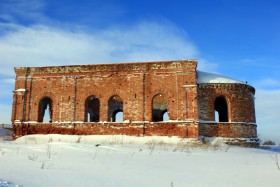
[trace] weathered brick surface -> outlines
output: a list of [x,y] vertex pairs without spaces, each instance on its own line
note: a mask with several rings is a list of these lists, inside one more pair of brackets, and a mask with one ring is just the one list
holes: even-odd
[[197,124],[189,123],[175,123],[169,122],[171,123],[157,123],[147,124],[145,130],[145,135],[154,136],[152,135],[165,136],[177,136],[187,138],[197,138],[198,136],[198,126]]
[[169,119],[174,120],[184,120],[190,117],[197,119],[197,110],[188,111],[189,116],[186,116],[186,107],[187,99],[193,101],[196,96],[186,98],[184,85],[189,84],[196,85],[196,61],[185,61],[176,61],[145,63],[141,63],[101,65],[73,66],[32,68],[15,68],[17,76],[16,81],[15,90],[22,88],[27,90],[26,94],[17,92],[14,97],[12,121],[18,120],[21,121],[38,121],[38,107],[40,100],[44,97],[50,97],[54,103],[52,120],[53,122],[70,121],[85,121],[85,102],[88,97],[92,95],[96,96],[100,101],[100,121],[108,121],[108,101],[111,96],[118,95],[123,99],[123,103],[124,120],[135,121],[151,121],[152,117],[152,99],[155,95],[160,93],[164,95],[168,103]]
[[198,92],[199,114],[199,119],[207,121],[215,121],[214,107],[215,99],[219,96],[224,96],[227,102],[228,108],[228,114],[229,122],[245,122],[254,123],[256,122],[255,117],[254,96],[255,92],[254,88],[249,85],[245,84],[235,84],[226,83],[222,84],[202,84],[198,86]]
[[[46,67],[40,67],[36,68],[30,67],[15,68],[16,75],[15,88],[13,99],[12,121],[14,128],[14,135],[17,137],[28,134],[45,134],[49,133],[87,135],[104,134],[119,134],[139,136],[176,136],[190,138],[198,138],[199,135],[206,136],[239,137],[256,137],[254,98],[254,88],[246,84],[196,84],[196,72],[197,60],[182,60],[180,61],[169,61],[159,62],[114,64]],[[222,95],[227,102],[229,123],[205,123],[205,121],[214,121],[215,99]],[[52,118],[50,123],[39,123],[39,107],[41,100],[46,97],[50,98],[52,102]],[[110,122],[112,119],[111,114],[117,109],[123,111],[123,123]],[[167,110],[170,121],[164,122],[153,122],[153,112],[156,119],[160,119],[158,115]],[[89,123],[86,108],[89,104],[93,113],[100,116]],[[97,98],[96,102],[90,103],[86,102],[88,98]],[[112,98],[117,99],[119,103],[110,102]],[[99,108],[93,108],[96,103],[100,104]]]
[[218,137],[237,138],[257,138],[256,126],[255,124],[245,123],[200,123],[199,128],[199,134],[203,136],[212,137]]
[[159,123],[147,123],[149,124],[141,123],[94,123],[74,124],[70,123],[66,124],[50,123],[28,124],[14,124],[15,134],[15,138],[16,138],[22,135],[33,134],[55,134],[92,135],[121,135],[144,136],[176,136],[184,138],[194,138],[198,137],[198,125],[191,122],[180,123],[174,122],[164,122]]

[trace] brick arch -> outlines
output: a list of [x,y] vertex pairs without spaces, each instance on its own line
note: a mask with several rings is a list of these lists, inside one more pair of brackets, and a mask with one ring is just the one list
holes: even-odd
[[228,106],[229,118],[229,122],[251,122],[255,123],[255,117],[254,94],[254,90],[251,86],[243,84],[203,84],[199,86],[198,90],[199,104],[200,109],[199,112],[199,118],[203,120],[210,121],[214,121],[214,106],[215,98],[221,95],[225,96]]
[[36,121],[41,122],[45,121],[44,120],[44,116],[46,115],[46,111],[48,107],[49,109],[50,123],[52,122],[53,112],[53,103],[52,99],[49,98],[51,97],[44,97],[40,100],[38,110],[38,120]]
[[51,120],[52,122],[57,121],[57,117],[56,114],[58,110],[58,106],[57,106],[59,103],[57,101],[56,95],[51,92],[42,92],[38,94],[34,97],[34,100],[32,105],[35,107],[31,110],[33,110],[34,114],[37,114],[33,117],[36,118],[32,120],[37,121],[38,121],[39,117],[39,111],[40,103],[43,98],[50,98],[50,99],[52,102],[52,118]]
[[37,94],[36,95],[34,98],[34,105],[36,103],[37,104],[40,99],[42,99],[44,97],[50,97],[48,98],[52,99],[53,102],[57,103],[57,100],[56,95],[51,92],[39,92],[41,93]]
[[102,94],[102,98],[100,98],[101,104],[101,109],[100,109],[103,114],[101,114],[101,116],[103,115],[103,118],[101,118],[105,121],[109,121],[110,117],[108,111],[109,109],[108,102],[110,98],[117,95],[118,96],[122,98],[123,102],[123,120],[125,120],[126,119],[128,115],[127,104],[127,100],[126,98],[128,94],[127,92],[119,90],[111,90],[113,91],[105,92]]
[[123,102],[126,94],[126,93],[119,91],[114,91],[110,92],[104,93],[102,95],[103,100],[108,102],[109,99],[114,96],[118,96],[122,98],[123,100]]
[[100,101],[100,117],[99,121],[108,121],[108,101],[113,95],[117,95],[121,97],[123,100],[123,109],[124,111],[123,116],[125,119],[126,113],[126,108],[125,97],[125,93],[123,92],[112,90],[102,92],[96,91],[97,89],[89,91],[85,90],[86,93],[79,93],[77,99],[77,120],[80,121],[84,121],[86,113],[85,112],[86,108],[85,107],[85,103],[87,98],[93,95],[97,97]]
[[152,97],[151,102],[152,117],[152,121],[156,122],[159,121],[163,121],[163,116],[165,112],[168,112],[168,102],[166,96],[166,95],[161,92],[158,92]]
[[[226,94],[218,94],[220,95],[216,95],[213,100],[214,106],[214,116],[216,110],[219,114],[219,122],[230,122],[231,120],[231,107],[230,96],[229,96]],[[224,103],[223,104],[223,99],[226,102]],[[226,105],[227,106],[222,106],[222,105]],[[215,115],[214,118],[215,120]]]
[[81,101],[85,101],[88,97],[93,96],[95,96],[100,99],[104,97],[104,94],[99,93],[101,92],[96,92],[92,91],[94,92],[88,92],[85,94],[80,94],[79,99]]
[[116,120],[116,114],[119,112],[123,112],[124,114],[124,101],[122,97],[118,95],[114,94],[116,95],[112,95],[108,100],[108,121],[115,122]]
[[102,101],[103,96],[100,92],[96,92],[92,91],[93,92],[86,92],[86,94],[79,94],[76,102],[77,110],[79,111],[76,111],[80,114],[81,118],[80,116],[79,120],[84,121],[85,121],[86,109],[86,104],[85,106],[87,98],[89,98],[91,96],[95,96],[99,99],[100,103],[100,108],[102,104],[103,99]]
[[[86,98],[86,99],[83,106],[84,106],[84,121],[87,122],[87,121],[94,122],[99,122],[100,118],[100,99],[95,95],[91,95]],[[88,115],[89,113],[89,117]]]

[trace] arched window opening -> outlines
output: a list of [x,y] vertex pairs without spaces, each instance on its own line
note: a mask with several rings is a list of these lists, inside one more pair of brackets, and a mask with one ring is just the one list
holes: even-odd
[[169,116],[167,111],[166,109],[163,113],[163,121],[169,121]]
[[220,96],[215,99],[215,112],[216,110],[218,114],[215,114],[215,118],[216,117],[218,118],[214,120],[218,122],[228,122],[228,108],[227,103],[225,97],[221,96]]
[[154,96],[152,100],[152,120],[153,122],[164,121],[164,114],[167,113],[167,104],[163,95],[162,94],[158,94]]
[[95,96],[89,96],[86,100],[85,107],[86,105],[85,120],[87,122],[99,122],[100,110],[100,100]]
[[113,96],[108,100],[108,121],[113,122],[123,122],[123,101],[121,97],[117,95]]
[[52,120],[52,115],[53,107],[52,109],[53,105],[52,101],[49,97],[45,97],[41,99],[39,103],[38,120],[38,122],[50,122],[51,124]]

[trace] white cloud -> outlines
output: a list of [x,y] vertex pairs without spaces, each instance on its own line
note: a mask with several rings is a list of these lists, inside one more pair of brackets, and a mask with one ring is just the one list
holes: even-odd
[[278,79],[270,78],[266,78],[261,80],[260,80],[255,83],[256,87],[265,88],[275,88],[273,89],[278,88],[280,87],[280,81]]
[[[7,77],[2,80],[4,84],[14,84],[15,80],[16,79],[12,78]],[[0,82],[1,84],[1,80]]]
[[16,25],[9,25],[10,31],[0,37],[0,48],[1,64],[4,70],[1,74],[9,75],[13,75],[13,66],[45,66],[75,64],[89,64],[134,61],[142,61],[182,59],[196,58],[199,56],[199,52],[195,45],[187,38],[186,34],[175,26],[166,22],[162,23],[150,22],[143,22],[129,27],[116,27],[103,30],[90,30],[78,28],[70,29],[54,28],[43,25],[35,25],[31,27],[27,27]]
[[0,103],[3,104],[5,102],[7,102],[7,100],[11,100],[13,96],[12,93],[14,86],[14,82],[15,82],[13,78],[7,77],[1,77],[0,75],[0,101],[1,101]]
[[280,94],[280,90],[257,90],[256,95],[256,100],[255,100],[258,111],[257,112],[259,115],[259,119],[269,120],[278,120],[280,115],[279,116],[280,108],[280,100],[279,98]]
[[[14,86],[14,67],[31,66],[54,66],[61,65],[111,63],[118,62],[157,61],[158,60],[171,60],[195,58],[199,57],[199,52],[195,45],[191,42],[186,33],[175,25],[167,21],[144,21],[128,26],[123,25],[111,27],[100,30],[71,23],[71,25],[53,19],[44,14],[44,10],[47,6],[43,0],[16,0],[14,1],[6,1],[1,4],[0,11],[0,18],[5,21],[0,24],[0,90],[0,110],[1,108],[0,118],[1,122],[9,123],[11,114],[12,93]],[[101,6],[93,6],[96,10],[92,11],[91,15],[101,15],[105,12],[99,9],[101,8],[111,11],[105,13],[115,15],[123,11],[117,4],[110,5],[105,4]],[[29,23],[25,25],[19,24],[22,22]],[[98,16],[90,16],[93,18]],[[204,63],[204,67],[208,63]],[[68,7],[61,7],[63,9]]]
[[198,64],[197,69],[203,71],[214,73],[216,73],[220,74],[221,73],[217,72],[218,67],[218,63],[210,62],[206,59],[204,58],[198,58]]
[[44,1],[40,0],[21,0],[5,1],[1,3],[0,12],[0,18],[1,18],[6,21],[11,22],[18,22],[22,19],[31,21],[40,20],[48,20],[48,19],[42,12],[45,7],[45,5]]
[[[123,62],[152,61],[157,60],[173,60],[195,58],[199,57],[199,52],[195,45],[189,40],[186,33],[174,25],[168,22],[147,22],[144,21],[134,25],[123,27],[113,27],[102,30],[98,30],[77,26],[64,28],[53,27],[46,25],[35,25],[28,27],[12,23],[6,24],[1,24],[1,28],[5,30],[4,34],[0,35],[0,67],[1,87],[2,91],[0,95],[0,104],[6,103],[6,99],[11,100],[12,96],[12,91],[14,82],[11,77],[15,76],[13,68],[24,66],[54,66],[61,65],[84,64]],[[207,63],[204,63],[204,67],[206,67]]]
[[5,123],[10,124],[11,122],[11,118],[12,104],[0,104],[0,110],[1,108],[0,117],[0,124]]
[[257,90],[256,94],[256,98],[255,102],[256,106],[256,112],[258,128],[258,132],[261,136],[261,138],[268,139],[273,139],[276,141],[280,142],[280,118],[279,120],[280,114],[280,102],[279,98],[280,94],[280,90]]

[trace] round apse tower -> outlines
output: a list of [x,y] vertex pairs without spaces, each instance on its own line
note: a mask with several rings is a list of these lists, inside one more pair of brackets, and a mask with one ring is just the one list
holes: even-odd
[[199,133],[200,136],[209,137],[223,137],[226,141],[226,143],[235,144],[258,144],[257,133],[257,128],[255,114],[255,106],[254,101],[255,89],[246,83],[220,75],[198,71],[197,72],[198,96]]

